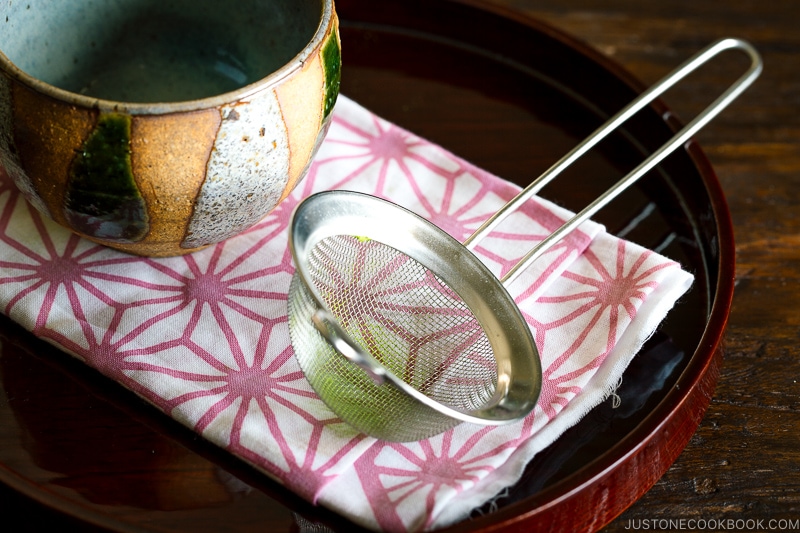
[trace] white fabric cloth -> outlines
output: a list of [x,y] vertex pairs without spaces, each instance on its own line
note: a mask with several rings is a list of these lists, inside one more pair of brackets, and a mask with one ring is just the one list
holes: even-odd
[[[533,332],[542,357],[545,384],[537,407],[525,421],[505,427],[485,427],[463,424],[425,441],[401,444],[382,442],[356,433],[333,415],[310,388],[293,356],[287,325],[286,297],[293,269],[287,242],[287,223],[300,198],[317,191],[341,187],[382,196],[421,214],[461,240],[517,192],[517,187],[378,117],[347,98],[340,97],[328,135],[306,178],[289,198],[247,233],[189,256],[160,259],[133,257],[86,241],[43,218],[23,200],[6,174],[0,172],[0,310],[29,330],[128,387],[177,420],[309,500],[328,507],[371,529],[402,532],[430,529],[457,521],[516,481],[529,460],[608,396],[632,358],[692,282],[692,276],[671,260],[608,234],[591,221],[548,253],[509,287]],[[497,275],[506,272],[527,249],[557,227],[570,213],[538,198],[513,215],[475,251]]]

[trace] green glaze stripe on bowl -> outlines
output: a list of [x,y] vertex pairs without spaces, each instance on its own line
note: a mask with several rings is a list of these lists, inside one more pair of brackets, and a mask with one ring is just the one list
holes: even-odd
[[325,105],[323,115],[326,119],[333,109],[340,90],[341,80],[341,52],[338,40],[338,35],[335,31],[329,37],[322,50],[323,61],[325,76]]
[[107,239],[119,242],[137,242],[146,236],[149,226],[145,202],[135,182],[131,166],[131,116],[119,114],[108,114],[100,116],[96,127],[89,136],[71,166],[69,180],[67,184],[65,214],[76,229],[91,237]]

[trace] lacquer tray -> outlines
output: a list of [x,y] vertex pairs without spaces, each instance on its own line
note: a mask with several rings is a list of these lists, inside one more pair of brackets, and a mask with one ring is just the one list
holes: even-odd
[[[229,532],[359,531],[357,527],[333,513],[303,501],[158,412],[127,391],[0,317],[0,478],[7,486],[1,494],[6,523],[19,517],[33,529],[80,525],[81,530]],[[720,345],[733,291],[734,251],[730,219],[718,181],[698,145],[674,155],[596,217],[612,232],[678,260],[697,276],[695,284],[634,361],[617,392],[621,404],[603,403],[530,463],[521,480],[502,497],[446,531],[563,531],[600,529],[642,495],[671,465],[697,428],[712,395],[721,359]],[[608,58],[543,23],[472,1],[428,0],[339,0],[344,62],[342,92],[387,119],[437,143],[493,173],[522,184],[528,183],[643,88],[639,82]],[[660,103],[640,115],[541,194],[571,209],[578,210],[669,137],[676,125],[665,122],[666,107]]]

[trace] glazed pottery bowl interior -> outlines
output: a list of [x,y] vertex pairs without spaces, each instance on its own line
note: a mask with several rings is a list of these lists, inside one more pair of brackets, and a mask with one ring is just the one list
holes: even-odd
[[230,92],[264,78],[292,60],[310,43],[320,23],[323,0],[241,0],[231,3],[214,0],[93,0],[83,1],[29,0],[25,2],[6,2],[0,36],[0,49],[13,64],[28,76],[67,91],[100,99],[124,102],[163,102],[195,100]]

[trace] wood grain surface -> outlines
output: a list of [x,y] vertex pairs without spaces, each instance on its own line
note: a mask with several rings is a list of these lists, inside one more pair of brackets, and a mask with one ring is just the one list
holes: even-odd
[[[654,82],[684,59],[716,38],[731,36],[747,39],[759,49],[765,60],[765,72],[752,88],[697,137],[725,189],[735,228],[737,260],[735,297],[727,333],[725,359],[713,399],[700,428],[670,470],[636,503],[604,529],[609,532],[643,529],[660,530],[690,529],[686,521],[693,519],[710,521],[749,520],[759,531],[784,523],[800,529],[800,273],[800,15],[800,2],[793,0],[679,0],[644,2],[637,0],[489,0],[499,5],[537,17],[579,38],[625,67],[647,85]],[[58,530],[93,532],[102,530],[75,521],[0,486],[0,530],[13,532]],[[672,90],[663,100],[682,118],[688,120],[732,79],[730,71],[712,69]],[[27,525],[13,526],[19,516],[27,516]]]
[[[789,0],[764,1],[746,0],[683,0],[648,2],[629,0],[493,0],[499,4],[533,15],[579,38],[615,60],[649,85],[693,51],[718,38],[731,36],[750,40],[762,53],[766,69],[756,84],[697,137],[723,185],[733,220],[736,240],[736,290],[726,338],[725,358],[714,397],[697,433],[666,475],[632,507],[604,530],[609,532],[626,531],[648,525],[660,530],[681,528],[680,519],[744,520],[767,531],[771,520],[789,520],[800,530],[800,281],[800,2]],[[722,73],[690,79],[665,97],[665,102],[683,118],[700,109],[726,76]],[[653,523],[668,518],[674,523]]]

